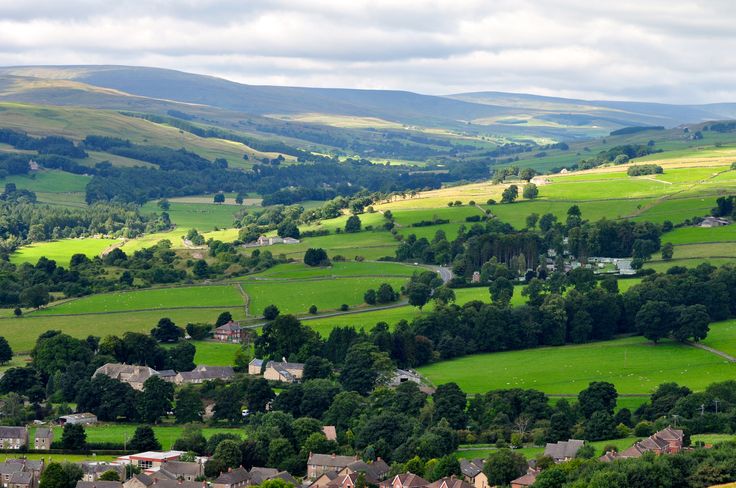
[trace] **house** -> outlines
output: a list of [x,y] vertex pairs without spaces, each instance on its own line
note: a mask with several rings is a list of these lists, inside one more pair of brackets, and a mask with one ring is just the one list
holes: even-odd
[[198,384],[213,380],[220,380],[227,381],[232,380],[235,374],[233,368],[228,366],[211,366],[201,365],[196,367],[193,371],[187,372],[181,372],[177,374],[174,380],[175,384]]
[[250,476],[247,470],[241,466],[241,467],[234,469],[230,469],[226,472],[220,474],[220,476],[213,481],[212,488],[240,488],[248,485],[250,480]]
[[28,471],[19,471],[14,473],[13,473],[8,484],[7,483],[7,488],[32,488],[37,485],[37,481],[34,477],[33,473]]
[[245,333],[245,329],[235,322],[230,321],[214,329],[213,335],[214,339],[221,342],[236,343],[241,343]]
[[427,488],[473,488],[473,486],[464,480],[453,475],[449,477],[439,479],[428,485],[427,484]]
[[394,374],[389,383],[389,386],[396,387],[402,383],[410,381],[419,384],[421,383],[421,376],[414,371],[409,370],[397,369]]
[[601,462],[612,462],[618,458],[618,453],[615,451],[607,451],[597,459]]
[[514,479],[510,483],[511,488],[526,488],[532,486],[536,480],[539,473],[539,471],[530,468],[527,473],[518,478]]
[[339,476],[356,473],[365,473],[368,479],[379,480],[383,480],[387,475],[390,469],[389,465],[379,457],[374,462],[368,463],[361,460],[358,460],[351,463],[338,472]]
[[162,464],[157,473],[162,476],[172,480],[193,481],[204,475],[204,471],[203,464],[196,462],[169,461]]
[[724,226],[731,223],[726,219],[710,216],[703,219],[699,225],[701,227],[708,228]]
[[[348,474],[343,475],[339,475],[333,480],[327,484],[327,488],[355,488],[357,482],[360,475],[360,473],[355,472]],[[366,473],[365,478],[366,483],[370,486],[379,484],[377,480],[370,478]]]
[[24,466],[20,463],[2,462],[4,463],[0,463],[0,479],[3,487],[7,487],[11,481],[12,476],[16,473],[24,471]]
[[77,413],[75,414],[71,414],[59,417],[58,422],[62,425],[67,423],[72,424],[86,425],[93,424],[97,423],[98,420],[95,414],[89,413]]
[[44,467],[44,462],[41,460],[13,459],[8,459],[0,465],[0,478],[3,488],[37,488],[40,477]]
[[477,488],[488,488],[488,477],[483,473],[484,459],[460,459],[460,465],[461,473],[467,482]]
[[98,481],[103,473],[110,471],[114,471],[117,473],[120,480],[125,480],[126,476],[126,470],[124,465],[120,464],[112,464],[104,462],[82,462],[81,466],[83,473],[82,481],[93,482]]
[[264,360],[255,358],[249,362],[248,367],[248,374],[256,376],[261,374],[263,368]]
[[674,454],[682,451],[684,438],[683,431],[668,427],[641,441],[637,442],[631,447],[618,454],[617,458],[638,458],[646,452],[652,452],[658,455],[665,454]]
[[3,449],[21,449],[28,446],[29,436],[27,427],[4,426],[0,426],[0,447]]
[[123,488],[147,488],[154,484],[154,479],[150,476],[144,473],[140,473],[134,475],[129,479],[123,483]]
[[[201,482],[174,480],[163,478],[156,475],[152,475],[145,478],[142,478],[138,475],[130,480],[129,480],[122,484],[122,488],[147,488],[154,485],[157,488],[203,488],[203,483]],[[147,485],[143,485],[144,481],[142,480],[148,480],[151,484]],[[97,488],[101,488],[98,485]]]
[[329,425],[327,425],[322,427],[322,431],[325,436],[327,440],[336,441],[337,439],[337,435],[335,426]]
[[290,363],[283,360],[282,362],[270,361],[267,364],[263,376],[267,380],[291,383],[295,382],[301,379],[303,375],[304,364],[300,363]]
[[290,237],[284,237],[282,243],[288,245],[299,244],[301,240]]
[[250,480],[250,485],[260,485],[264,481],[275,478],[280,472],[274,468],[258,467],[253,466],[249,472]]
[[169,369],[167,370],[158,371],[158,376],[165,381],[166,381],[174,383],[176,379],[177,375],[177,372]]
[[475,283],[480,283],[480,279],[481,277],[480,272],[476,271],[474,271],[472,275],[471,282],[472,283],[477,284]]
[[122,456],[117,459],[120,464],[131,464],[143,470],[152,472],[159,469],[165,463],[173,461],[178,461],[180,457],[185,452],[181,451],[172,450],[168,451],[149,451],[141,453],[123,456]]
[[307,463],[307,477],[311,480],[315,480],[323,474],[330,471],[338,472],[359,459],[357,457],[349,456],[338,456],[334,454],[318,454],[310,453]]
[[107,363],[96,370],[92,377],[94,378],[101,374],[128,384],[133,388],[137,390],[143,390],[143,385],[148,378],[159,375],[157,371],[147,366],[131,365],[116,363]]
[[379,488],[422,488],[427,486],[431,483],[419,476],[411,473],[405,473],[397,475],[390,479],[379,484]]
[[53,430],[49,428],[43,427],[38,427],[35,432],[34,439],[34,450],[49,450],[53,441]]
[[77,481],[76,488],[123,488],[124,483],[119,481],[104,481],[106,480],[88,481],[81,480]]
[[556,443],[547,443],[543,454],[552,458],[557,463],[567,461],[574,458],[578,451],[584,444],[584,440],[577,440],[571,439],[567,441],[560,441]]

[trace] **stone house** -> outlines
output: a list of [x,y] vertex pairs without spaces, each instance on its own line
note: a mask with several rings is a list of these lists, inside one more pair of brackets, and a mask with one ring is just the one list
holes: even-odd
[[187,372],[179,372],[174,379],[174,383],[179,384],[199,384],[207,381],[216,380],[231,381],[235,374],[233,368],[228,366],[211,366],[201,365],[196,367],[193,371]]
[[94,378],[101,374],[128,384],[133,388],[137,390],[142,390],[144,382],[151,377],[159,375],[157,371],[147,366],[131,365],[116,363],[107,363],[96,370],[92,377]]
[[334,454],[318,454],[310,453],[307,463],[307,478],[311,480],[315,480],[323,474],[331,471],[336,473],[359,459],[353,456],[339,456]]
[[527,473],[511,481],[510,484],[511,488],[525,488],[529,487],[533,485],[539,472],[535,470],[530,468]]
[[14,459],[8,459],[4,462],[0,463],[0,482],[4,488],[37,488],[41,474],[44,468],[44,462],[40,460]]
[[124,483],[119,481],[104,481],[106,480],[89,481],[79,480],[76,485],[76,488],[123,488]]
[[241,343],[245,333],[245,329],[235,322],[231,321],[221,325],[214,330],[213,335],[214,339],[221,342],[236,343]]
[[28,446],[29,440],[29,435],[27,427],[7,426],[0,426],[0,447],[3,449],[12,449],[14,450],[21,449]]
[[461,473],[467,482],[477,488],[488,488],[488,477],[483,473],[484,459],[475,459],[471,460],[467,459],[460,459],[460,465]]
[[204,471],[203,464],[196,462],[169,461],[162,464],[157,473],[160,475],[172,480],[193,481],[200,477],[204,476]]
[[53,430],[49,428],[43,427],[38,427],[35,432],[34,439],[34,450],[49,450],[53,441]]
[[577,440],[571,439],[567,441],[560,441],[556,443],[547,443],[543,454],[552,458],[557,463],[563,462],[575,458],[578,451],[584,444],[584,440]]
[[38,481],[31,472],[27,471],[19,471],[14,473],[13,473],[7,486],[7,488],[32,488],[38,485]]
[[269,361],[267,364],[263,374],[263,377],[268,380],[291,383],[298,381],[302,378],[304,369],[304,364],[300,363],[289,363],[284,360],[283,362]]
[[112,464],[104,462],[82,462],[81,466],[83,473],[82,481],[95,482],[99,480],[103,473],[110,471],[114,471],[117,473],[120,480],[125,480],[126,476],[126,470],[124,465],[120,464]]
[[212,483],[212,488],[241,488],[249,485],[250,476],[247,470],[241,466],[235,469],[230,469],[226,472],[220,474]]

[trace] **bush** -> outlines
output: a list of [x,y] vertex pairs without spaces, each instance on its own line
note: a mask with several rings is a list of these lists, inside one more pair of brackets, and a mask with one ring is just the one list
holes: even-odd
[[325,250],[321,248],[310,248],[305,252],[304,259],[304,263],[309,266],[315,267],[316,266],[326,266],[330,264],[327,254]]
[[309,313],[314,315],[315,314],[318,312],[318,309],[316,305],[311,305],[309,308]]
[[273,320],[277,318],[280,313],[279,309],[274,305],[272,304],[264,308],[263,315],[266,320]]
[[340,310],[343,311],[348,311],[349,309],[349,305],[345,304],[343,304],[340,306]]

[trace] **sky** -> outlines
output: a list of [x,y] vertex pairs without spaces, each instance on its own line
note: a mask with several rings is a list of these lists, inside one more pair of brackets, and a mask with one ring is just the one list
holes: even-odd
[[244,83],[255,84],[409,90],[429,94],[445,94],[476,91],[504,91],[579,98],[637,100],[680,103],[736,102],[736,3],[732,0],[535,0],[27,0],[0,0],[0,65],[118,64],[161,67],[217,76]]

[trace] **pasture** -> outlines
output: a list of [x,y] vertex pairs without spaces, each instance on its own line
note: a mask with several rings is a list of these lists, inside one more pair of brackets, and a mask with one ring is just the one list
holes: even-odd
[[545,347],[528,350],[480,354],[442,362],[419,368],[420,372],[436,385],[452,381],[456,382],[466,393],[480,393],[495,389],[508,388],[534,388],[550,394],[576,394],[593,381],[609,381],[615,385],[620,394],[649,394],[661,383],[674,381],[696,390],[702,390],[710,383],[731,379],[736,373],[736,366],[713,354],[690,346],[668,341],[655,345],[641,337],[630,337],[603,342],[555,347]]
[[247,278],[256,280],[265,279],[299,279],[323,277],[346,277],[369,276],[405,276],[409,277],[416,272],[424,272],[425,268],[400,263],[384,262],[347,262],[333,262],[331,266],[325,267],[312,267],[299,263],[292,263],[275,266],[258,274],[252,275]]
[[27,175],[14,175],[8,176],[2,180],[2,184],[15,183],[17,188],[29,190],[34,192],[55,193],[71,193],[84,192],[87,184],[91,180],[91,176],[78,175],[58,170],[43,170]]
[[54,241],[49,241],[34,243],[21,247],[16,251],[10,255],[10,261],[15,264],[26,262],[34,264],[42,257],[54,260],[61,266],[68,267],[72,256],[75,254],[84,254],[90,258],[97,256],[110,246],[120,241],[113,239],[82,238],[84,239],[65,239]]
[[[210,231],[216,228],[225,228],[233,226],[235,213],[244,209],[246,207],[231,205],[219,205],[212,203],[190,203],[170,202],[170,208],[168,211],[171,221],[179,227],[184,229],[195,228],[202,232]],[[160,213],[162,210],[158,207],[157,202],[148,202],[140,210],[145,213]]]
[[204,286],[180,287],[149,289],[137,291],[98,294],[71,300],[44,308],[32,313],[32,315],[84,314],[158,309],[184,308],[191,307],[217,307],[224,308],[240,306],[244,304],[243,297],[234,285],[212,286]]
[[[593,446],[595,450],[596,456],[603,454],[604,447],[611,445],[616,446],[620,452],[630,447],[639,439],[635,437],[627,437],[627,438],[590,442],[589,444]],[[456,452],[457,457],[468,459],[487,458],[493,452],[497,450],[495,447],[481,447],[475,448],[472,444],[462,446]],[[531,446],[533,447],[525,447],[514,449],[514,452],[521,454],[528,459],[532,459],[544,453],[544,447]]]
[[706,339],[702,341],[703,344],[736,357],[736,320],[729,320],[711,324],[709,332]]

